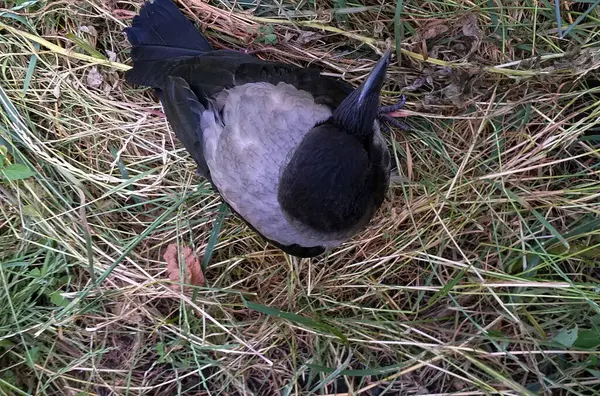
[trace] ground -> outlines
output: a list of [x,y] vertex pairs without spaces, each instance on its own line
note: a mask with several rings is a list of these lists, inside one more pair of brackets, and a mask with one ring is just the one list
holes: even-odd
[[[394,395],[439,394],[468,395],[598,394],[600,387],[599,347],[600,343],[600,88],[600,14],[596,2],[507,1],[455,2],[246,1],[182,0],[178,2],[215,47],[247,50],[262,58],[321,68],[323,72],[358,85],[388,45],[402,56],[392,62],[381,101],[390,105],[406,93],[406,109],[394,115],[409,125],[407,132],[393,128],[386,136],[395,159],[394,183],[381,210],[367,229],[326,257],[297,260],[266,244],[224,207],[205,181],[196,175],[193,161],[173,135],[152,92],[124,83],[123,72],[130,66],[129,45],[122,32],[142,3],[137,0],[6,1],[0,4],[0,144],[6,148],[0,154],[0,393],[10,395]],[[177,249],[186,252],[188,276],[178,272]],[[179,278],[193,285],[173,285]]]

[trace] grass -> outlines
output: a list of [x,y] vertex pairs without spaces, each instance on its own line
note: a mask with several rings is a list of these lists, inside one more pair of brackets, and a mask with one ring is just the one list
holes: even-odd
[[[370,228],[326,257],[310,260],[294,259],[267,245],[231,214],[224,214],[219,199],[196,174],[193,162],[177,141],[149,91],[125,84],[122,73],[130,64],[127,41],[122,33],[142,1],[5,1],[0,7],[0,144],[9,150],[0,159],[0,393],[8,395],[427,395],[592,395],[600,390],[600,79],[600,15],[597,7],[580,19],[595,2],[560,2],[561,39],[552,1],[325,2],[182,1],[216,48],[248,49],[260,57],[316,67],[358,85],[387,43],[401,42],[402,63],[392,63],[382,100],[389,104],[406,92],[409,132],[393,131],[388,136],[400,176]],[[170,243],[191,246],[206,266],[206,285],[181,293],[171,288],[162,254]]]

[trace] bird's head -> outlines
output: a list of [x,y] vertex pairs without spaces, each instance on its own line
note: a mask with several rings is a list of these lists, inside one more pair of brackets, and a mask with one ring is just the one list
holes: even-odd
[[376,65],[364,82],[346,97],[328,120],[318,124],[306,135],[282,173],[279,188],[278,199],[284,212],[292,219],[297,220],[318,232],[347,236],[367,223],[381,203],[389,180],[389,153],[380,136],[374,139],[377,128],[375,124],[379,106],[379,97],[390,59],[390,52],[387,52]]
[[380,92],[383,84],[390,61],[391,52],[387,51],[374,67],[364,82],[342,101],[342,102],[333,112],[331,121],[336,124],[348,133],[362,140],[373,135],[373,125],[378,113]]

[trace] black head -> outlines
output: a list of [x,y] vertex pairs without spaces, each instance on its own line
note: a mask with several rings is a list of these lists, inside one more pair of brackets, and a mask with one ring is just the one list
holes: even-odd
[[389,62],[390,55],[388,51],[377,64],[363,83],[347,97],[333,113],[332,117],[324,123],[317,125],[305,136],[281,174],[278,195],[278,200],[284,212],[293,220],[298,221],[314,230],[322,233],[338,235],[345,238],[367,224],[383,200],[389,177],[389,154],[386,147],[374,142],[375,122],[379,105],[380,92]]
[[361,224],[364,217],[368,214],[372,201],[373,186],[369,179],[370,170],[369,155],[360,141],[334,124],[327,122],[314,128],[305,136],[281,174],[278,195],[278,200],[284,212],[294,220],[299,221],[317,231],[329,234],[343,232]]
[[390,60],[391,52],[388,50],[375,66],[363,83],[344,99],[340,105],[335,110],[332,116],[332,121],[350,134],[356,136],[362,140],[373,135],[373,124],[377,116],[380,93]]

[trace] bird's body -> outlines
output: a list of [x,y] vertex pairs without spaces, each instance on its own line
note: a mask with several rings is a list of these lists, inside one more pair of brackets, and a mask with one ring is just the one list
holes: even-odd
[[[280,170],[285,167],[294,151],[314,124],[310,120],[324,121],[332,115],[328,107],[316,104],[310,95],[287,84],[254,83],[238,86],[219,94],[216,101],[217,109],[222,110],[222,122],[214,117],[212,112],[204,112],[201,121],[204,140],[204,155],[211,174],[212,182],[223,198],[241,216],[256,227],[261,234],[284,245],[319,246],[317,245],[334,246],[344,239],[336,235],[317,233],[299,224],[292,224],[283,212],[277,198],[279,188]],[[267,111],[277,106],[278,112]]]
[[215,51],[170,0],[156,0],[145,4],[127,33],[132,46],[133,69],[126,76],[130,83],[154,87],[157,91],[171,126],[197,164],[199,172],[210,181],[226,203],[256,231],[284,251],[300,257],[314,256],[339,245],[366,225],[382,202],[389,183],[390,157],[372,107],[376,110],[381,81],[375,81],[376,100],[369,85],[361,92],[338,80],[320,75],[316,70],[263,61],[247,54],[228,50]]

